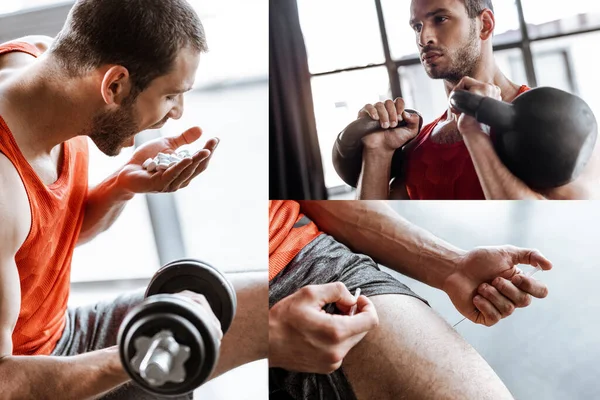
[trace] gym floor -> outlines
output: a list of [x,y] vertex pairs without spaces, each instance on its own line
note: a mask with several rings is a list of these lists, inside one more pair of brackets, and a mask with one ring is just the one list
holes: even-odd
[[[474,324],[466,319],[456,329],[487,361],[505,383],[516,399],[549,400],[600,398],[600,388],[596,381],[597,361],[600,356],[598,341],[600,293],[596,285],[600,280],[600,248],[597,244],[600,229],[594,221],[600,220],[600,206],[595,202],[426,202],[398,202],[390,204],[402,216],[442,238],[466,250],[476,246],[510,244],[538,249],[554,263],[552,271],[536,273],[535,278],[546,283],[549,288],[548,298],[536,300],[526,309],[518,309],[513,315],[490,328]],[[463,319],[444,293],[408,278],[392,272],[419,294],[425,297],[436,311],[452,325]]]

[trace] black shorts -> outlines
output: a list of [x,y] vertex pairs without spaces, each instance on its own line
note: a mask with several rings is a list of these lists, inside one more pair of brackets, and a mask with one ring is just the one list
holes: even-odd
[[[350,249],[326,234],[321,234],[310,243],[270,282],[269,293],[269,307],[307,285],[343,282],[352,294],[360,287],[361,293],[367,297],[388,294],[396,294],[412,296],[428,303],[409,289],[409,288],[387,273],[381,270],[369,256],[353,253]],[[356,398],[342,368],[328,375],[290,372],[279,368],[270,368],[269,373],[269,383],[270,399],[296,399],[351,400]],[[336,313],[335,305],[331,304],[326,306],[325,310],[330,313]]]

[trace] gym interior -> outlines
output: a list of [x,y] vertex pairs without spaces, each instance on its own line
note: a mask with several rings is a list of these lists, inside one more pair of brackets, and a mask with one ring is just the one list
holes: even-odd
[[[279,78],[283,88],[295,81],[306,91],[295,90],[290,96],[298,96],[298,101],[277,100],[281,107],[271,106],[272,121],[291,115],[304,115],[309,121],[301,130],[279,130],[271,123],[271,198],[318,199],[355,199],[355,191],[337,175],[332,162],[332,147],[341,130],[357,117],[358,111],[366,104],[402,96],[407,107],[419,110],[426,124],[439,117],[448,107],[442,80],[432,80],[426,75],[418,54],[414,33],[409,25],[410,11],[408,2],[389,0],[332,0],[322,1],[298,0],[278,8],[277,15],[272,17],[273,29],[292,43],[290,52],[296,55],[306,53],[308,70],[285,68],[288,55],[274,47],[270,55],[272,65],[281,65],[284,72],[272,78],[276,86]],[[493,41],[496,61],[506,76],[514,82],[532,87],[551,86],[579,96],[588,103],[594,114],[600,115],[599,77],[595,70],[591,52],[600,37],[600,7],[597,2],[589,0],[572,0],[567,3],[541,0],[494,1],[496,25]],[[275,25],[275,18],[286,20],[286,24]]]
[[[265,133],[267,129],[268,68],[267,63],[268,41],[268,3],[233,0],[213,2],[191,0],[204,25],[210,51],[202,56],[193,90],[185,95],[185,115],[179,120],[172,120],[161,129],[143,132],[136,139],[136,147],[156,137],[177,135],[192,126],[201,126],[205,135],[190,147],[191,152],[200,149],[205,141],[218,136],[221,142],[209,168],[185,189],[172,194],[140,195],[133,199],[111,229],[91,242],[76,249],[73,261],[70,305],[77,306],[111,298],[120,293],[145,287],[153,273],[169,261],[191,257],[208,262],[227,274],[264,273],[266,278],[267,264],[265,218],[265,205],[267,201],[267,141]],[[44,0],[0,1],[0,43],[28,35],[54,36],[61,28],[74,1]],[[196,393],[198,398],[225,399],[239,398],[262,399],[267,397],[267,361],[263,360],[241,367],[202,386]],[[109,158],[90,144],[90,184],[98,183],[124,164],[132,154],[133,149],[126,149],[117,157]],[[231,35],[233,26],[236,32],[245,31],[243,35]]]

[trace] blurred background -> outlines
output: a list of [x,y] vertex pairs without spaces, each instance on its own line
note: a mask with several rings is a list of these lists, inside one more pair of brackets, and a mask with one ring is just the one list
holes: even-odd
[[[545,283],[549,289],[549,296],[542,300],[534,300],[529,307],[516,310],[514,314],[490,328],[465,320],[455,328],[489,363],[517,399],[529,400],[600,399],[600,388],[597,383],[600,348],[598,341],[600,295],[596,285],[600,278],[598,238],[600,234],[600,209],[597,202],[491,202],[445,201],[419,202],[390,202],[394,210],[413,223],[426,229],[443,239],[466,250],[479,246],[511,244],[517,246],[538,249],[554,263],[552,271],[535,273],[534,278]],[[454,307],[445,293],[386,269],[420,295],[428,300],[432,308],[453,326],[463,318]]]
[[[200,126],[205,132],[199,143],[191,146],[192,151],[201,148],[210,137],[219,137],[221,141],[208,169],[185,189],[174,194],[147,195],[134,198],[111,229],[90,243],[76,249],[72,272],[71,305],[86,304],[113,297],[122,292],[145,286],[154,272],[164,263],[182,257],[195,257],[206,261],[231,275],[263,270],[267,279],[267,140],[268,65],[267,60],[268,5],[266,1],[223,0],[219,1],[190,0],[202,20],[208,40],[209,52],[202,55],[194,89],[185,95],[185,111],[181,120],[168,122],[161,130],[148,131],[138,136],[137,145],[159,136],[174,136],[195,125]],[[0,43],[28,35],[57,35],[74,1],[37,0],[12,0],[0,2]],[[198,391],[197,397],[216,399],[264,399],[267,395],[267,361],[260,361],[240,368],[205,385]],[[90,144],[90,184],[98,183],[125,163],[133,152],[127,148],[116,158],[107,157]]]
[[[358,111],[366,104],[397,97],[405,98],[407,106],[420,111],[426,124],[443,114],[447,105],[443,81],[429,79],[420,63],[414,33],[409,25],[410,1],[383,0],[275,0],[271,3],[285,2],[285,6],[272,4],[271,26],[279,26],[275,18],[285,19],[294,38],[277,40],[280,44],[271,56],[272,65],[286,66],[279,60],[290,52],[304,65],[296,67],[299,82],[290,89],[301,98],[297,103],[286,103],[282,106],[271,105],[271,112],[283,112],[284,118],[297,117],[312,120],[303,124],[300,134],[289,137],[271,132],[271,158],[279,157],[285,160],[271,167],[271,198],[316,199],[354,198],[352,191],[337,175],[331,162],[331,151],[336,137],[343,128],[356,118]],[[600,76],[596,73],[592,50],[600,37],[600,3],[592,0],[493,0],[496,22],[494,45],[496,59],[502,70],[513,82],[531,86],[552,86],[581,96],[590,106],[596,115],[600,117]],[[287,80],[281,90],[291,83]],[[277,179],[280,173],[286,177]]]

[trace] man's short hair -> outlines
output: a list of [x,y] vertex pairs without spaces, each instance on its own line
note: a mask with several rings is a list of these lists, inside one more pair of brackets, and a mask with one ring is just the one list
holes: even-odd
[[70,76],[80,76],[91,70],[107,64],[120,65],[128,69],[132,83],[132,93],[134,97],[147,88],[154,79],[170,72],[179,51],[187,45],[199,52],[204,52],[208,50],[203,26],[198,16],[190,4],[185,0],[77,0],[71,11],[63,28],[56,38],[50,52],[55,55]]
[[492,0],[463,0],[468,14],[469,18],[475,18],[479,16],[486,8],[491,10],[492,12],[494,11],[493,7]]

